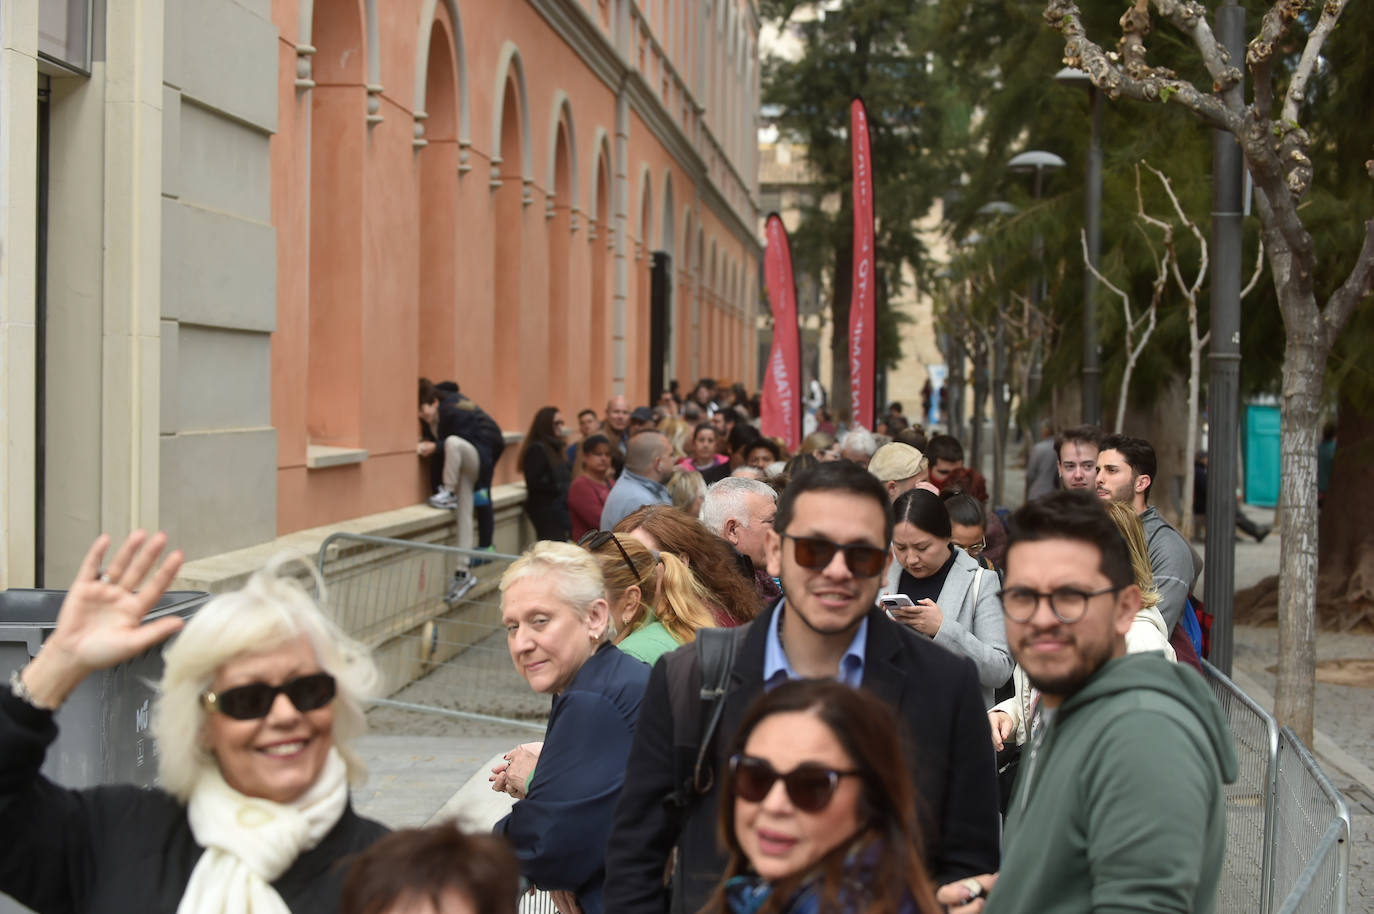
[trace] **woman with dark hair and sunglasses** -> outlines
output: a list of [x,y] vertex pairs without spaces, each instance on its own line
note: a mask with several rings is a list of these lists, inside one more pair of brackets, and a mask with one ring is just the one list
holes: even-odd
[[571,524],[568,502],[571,474],[564,456],[563,419],[558,407],[546,406],[536,412],[519,454],[519,462],[526,484],[524,511],[535,527],[537,539],[559,541],[568,539]]
[[934,640],[938,644],[973,660],[979,674],[986,709],[994,703],[995,691],[1009,680],[1013,666],[1005,636],[1005,626],[998,597],[1000,583],[996,573],[980,566],[978,561],[953,543],[951,517],[940,497],[920,488],[902,493],[893,504],[895,520],[892,539],[892,558],[884,585],[877,599],[891,618]]
[[720,837],[731,854],[724,880],[706,910],[715,914],[816,914],[934,914],[939,911],[923,861],[914,793],[899,736],[900,728],[890,708],[875,696],[831,679],[790,680],[759,697],[748,709],[734,739],[719,812]]
[[[279,559],[251,577],[242,590],[216,596],[185,622],[175,614],[147,617],[181,566],[181,552],[174,552],[150,575],[167,537],[138,531],[100,568],[110,540],[102,535],[91,547],[62,604],[54,630],[37,655],[0,690],[0,882],[0,890],[36,911],[268,914],[338,911],[344,872],[338,862],[374,843],[387,829],[355,814],[349,801],[349,783],[360,784],[366,770],[349,744],[365,727],[362,703],[378,679],[368,653],[324,617],[299,581],[282,573]],[[165,666],[150,715],[160,789],[121,784],[69,791],[39,773],[45,753],[57,736],[56,711],[85,678],[150,650],[179,631],[164,653]]]
[[753,580],[741,568],[734,550],[724,539],[711,533],[698,519],[668,506],[651,505],[639,509],[626,516],[615,527],[616,533],[627,533],[650,549],[673,554],[689,567],[693,575],[709,596],[708,609],[719,627],[733,627],[754,619],[763,608]]

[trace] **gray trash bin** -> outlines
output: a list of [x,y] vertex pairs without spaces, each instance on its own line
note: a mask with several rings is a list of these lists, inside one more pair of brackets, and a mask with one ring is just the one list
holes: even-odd
[[[153,744],[148,730],[154,683],[161,678],[163,667],[161,644],[125,663],[90,677],[69,696],[57,715],[59,737],[48,753],[42,772],[56,783],[77,788],[107,783],[154,784],[156,769]],[[0,592],[0,680],[7,689],[10,672],[23,667],[53,630],[65,591],[12,589]],[[166,592],[148,618],[172,614],[188,617],[211,596],[199,591]]]
[[[48,751],[42,773],[57,784],[77,788],[109,783],[153,784],[156,776],[155,751],[148,728],[154,685],[163,673],[162,644],[124,663],[89,677],[66,700],[56,716],[60,735]],[[24,666],[52,632],[66,591],[12,589],[0,592],[0,687],[8,688],[9,673]],[[197,590],[166,592],[149,615],[150,619],[172,614],[190,617],[211,595]],[[0,892],[0,914],[25,914],[28,910]]]

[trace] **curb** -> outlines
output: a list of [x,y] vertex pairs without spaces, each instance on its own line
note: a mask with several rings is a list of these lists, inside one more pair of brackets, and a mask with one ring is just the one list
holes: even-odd
[[516,801],[509,795],[492,790],[488,777],[491,768],[504,760],[504,753],[497,753],[477,770],[433,815],[426,824],[433,825],[448,820],[453,820],[466,832],[490,832],[493,826],[510,811]]

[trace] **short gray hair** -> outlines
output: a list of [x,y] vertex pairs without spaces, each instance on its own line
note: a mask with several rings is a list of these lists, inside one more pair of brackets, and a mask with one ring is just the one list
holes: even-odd
[[872,433],[862,427],[855,427],[846,433],[840,441],[842,455],[847,450],[858,451],[871,458],[879,446]]
[[738,477],[728,477],[711,485],[707,490],[700,515],[701,522],[714,534],[721,535],[728,521],[733,520],[746,528],[750,522],[750,515],[746,495],[750,494],[768,498],[775,503],[778,495],[772,487],[758,480]]
[[300,580],[282,570],[294,559],[280,554],[251,576],[242,589],[213,597],[189,621],[164,653],[165,666],[152,714],[151,729],[157,745],[160,786],[185,803],[203,771],[217,763],[202,741],[207,715],[201,696],[210,689],[220,668],[235,657],[269,651],[304,637],[310,642],[321,669],[336,678],[332,740],[346,764],[350,781],[358,786],[366,777],[366,767],[350,743],[366,729],[363,702],[375,694],[380,677],[367,649],[346,635],[322,613]]
[[[506,569],[500,581],[499,590],[503,597],[511,586],[526,578],[557,580],[557,595],[580,618],[585,619],[596,600],[605,598],[606,587],[601,565],[597,557],[587,550],[571,543],[540,540],[530,547]],[[607,637],[615,635],[614,619],[609,619]]]

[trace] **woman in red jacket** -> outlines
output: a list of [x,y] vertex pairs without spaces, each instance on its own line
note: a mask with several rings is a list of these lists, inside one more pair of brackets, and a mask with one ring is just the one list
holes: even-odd
[[601,512],[611,489],[612,445],[605,435],[595,434],[586,439],[579,445],[579,458],[581,462],[581,473],[572,482],[568,492],[568,505],[571,518],[572,538],[577,541],[590,530],[599,529]]

